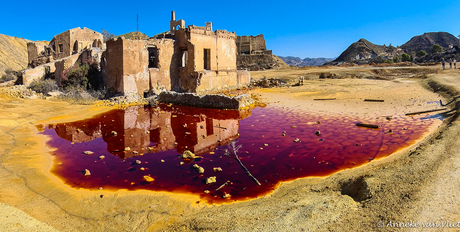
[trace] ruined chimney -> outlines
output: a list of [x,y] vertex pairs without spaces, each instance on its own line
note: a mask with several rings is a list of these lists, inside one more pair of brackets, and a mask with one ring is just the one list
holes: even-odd
[[171,11],[171,21],[175,21],[175,11]]
[[204,23],[206,24],[206,30],[208,30],[212,31],[212,22],[208,22]]

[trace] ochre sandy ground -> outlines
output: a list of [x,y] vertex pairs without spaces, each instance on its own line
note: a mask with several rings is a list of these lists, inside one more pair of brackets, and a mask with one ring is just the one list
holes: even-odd
[[[446,114],[447,119],[433,127],[427,141],[416,148],[409,148],[385,158],[354,169],[350,169],[322,178],[305,178],[281,184],[272,194],[253,200],[223,205],[209,205],[198,203],[199,197],[168,193],[141,191],[132,192],[121,190],[115,192],[93,189],[72,189],[49,172],[52,164],[51,149],[45,146],[46,137],[37,134],[36,124],[64,122],[88,117],[112,109],[108,107],[82,106],[48,100],[29,100],[12,98],[0,92],[0,231],[197,231],[290,231],[327,230],[342,231],[379,230],[378,222],[383,222],[386,229],[389,222],[431,222],[460,221],[459,192],[457,188],[460,184],[460,140],[460,125],[455,118],[449,117],[456,113],[455,109]],[[447,103],[460,93],[460,70],[448,70],[418,78],[403,78],[393,77],[388,80],[376,80],[351,78],[320,80],[313,78],[322,68],[315,68],[300,74],[290,71],[281,71],[295,80],[298,75],[310,75],[304,86],[255,90],[262,100],[274,106],[294,108],[305,111],[383,116],[400,115],[410,112],[439,108],[439,105],[426,103],[443,99],[443,103]],[[363,73],[369,70],[360,68],[327,68],[332,72]],[[366,98],[386,100],[382,103],[364,102]],[[351,188],[355,199],[341,192]],[[315,98],[337,98],[333,101],[314,101]],[[435,87],[437,94],[428,90],[429,86]],[[363,194],[368,197],[364,200],[357,199]],[[456,106],[455,102],[447,106],[452,109]],[[260,73],[253,73],[257,79]],[[439,66],[430,68],[439,70]]]

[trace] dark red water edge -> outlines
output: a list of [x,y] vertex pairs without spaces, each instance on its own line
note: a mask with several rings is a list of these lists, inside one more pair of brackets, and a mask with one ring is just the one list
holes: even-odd
[[[54,162],[51,172],[73,188],[97,189],[100,187],[111,190],[125,189],[130,190],[148,190],[199,195],[202,200],[208,203],[222,203],[252,199],[263,196],[273,191],[279,183],[312,176],[327,176],[342,170],[360,166],[373,160],[385,157],[416,142],[438,118],[424,115],[393,117],[390,121],[385,117],[360,117],[353,115],[315,113],[271,106],[244,111],[205,109],[181,106],[162,105],[154,108],[136,106],[112,111],[87,119],[74,122],[49,125],[37,125],[44,135],[51,136],[47,145],[57,149],[53,152]],[[236,146],[241,146],[237,153],[241,162],[261,184],[260,186],[248,175],[235,158],[225,155],[233,141]],[[187,149],[202,157],[192,160],[183,160],[180,156]],[[380,125],[380,129],[357,128],[356,123],[363,123]],[[208,177],[216,177],[216,183],[206,184]],[[204,168],[204,173],[200,174],[193,164]],[[92,155],[85,155],[84,151],[92,151]],[[85,169],[92,174],[85,177]]]

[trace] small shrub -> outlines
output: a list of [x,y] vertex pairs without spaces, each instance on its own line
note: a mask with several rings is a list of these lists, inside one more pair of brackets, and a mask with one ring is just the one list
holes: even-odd
[[384,58],[383,63],[389,63],[389,64],[393,63],[393,60],[391,59],[385,59]]
[[106,42],[111,39],[115,38],[116,36],[113,34],[107,31],[102,29],[101,33],[103,36],[103,41]]
[[423,50],[419,50],[421,51],[417,52],[417,56],[420,57],[426,56],[427,54],[427,52]]
[[411,61],[411,56],[409,54],[405,53],[404,52],[401,56],[401,58],[402,62],[406,62]]
[[1,76],[0,83],[3,83],[9,81],[14,80],[18,77],[17,76],[16,72],[11,69],[7,69],[6,71],[5,69],[5,74]]
[[444,51],[442,47],[440,45],[436,44],[435,43],[432,47],[432,51],[431,52],[435,54],[439,53]]
[[96,91],[87,91],[80,88],[81,89],[79,89],[71,87],[64,92],[66,93],[57,97],[58,99],[67,101],[73,103],[78,104],[89,105],[94,104],[94,102],[102,98],[104,94],[102,92]]
[[89,89],[95,90],[99,89],[101,85],[99,76],[100,72],[98,68],[99,64],[95,61],[89,61],[82,64],[76,64],[64,70],[61,76],[63,80],[62,82],[62,86],[64,90],[71,88],[86,90],[91,90]]
[[61,73],[62,80],[63,78],[62,85],[63,89],[75,88],[80,89],[86,89],[88,85],[88,80],[86,76],[88,75],[89,65],[85,64],[81,65],[80,64],[76,64],[76,65],[70,67],[64,70],[62,74]]
[[37,81],[32,82],[29,86],[28,88],[38,93],[41,93],[46,94],[46,93],[58,90],[58,87],[55,81],[56,80],[48,79],[47,80]]
[[400,61],[400,57],[399,56],[395,56],[393,59],[394,64],[395,63],[399,63]]

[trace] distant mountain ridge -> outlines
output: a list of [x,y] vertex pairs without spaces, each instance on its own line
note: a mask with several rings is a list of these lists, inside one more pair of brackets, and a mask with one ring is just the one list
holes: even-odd
[[296,67],[296,66],[300,67],[309,66],[320,66],[327,62],[333,61],[336,58],[306,58],[302,59],[298,57],[288,56],[285,57],[281,56],[277,56],[281,59],[287,64],[290,66],[292,66]]

